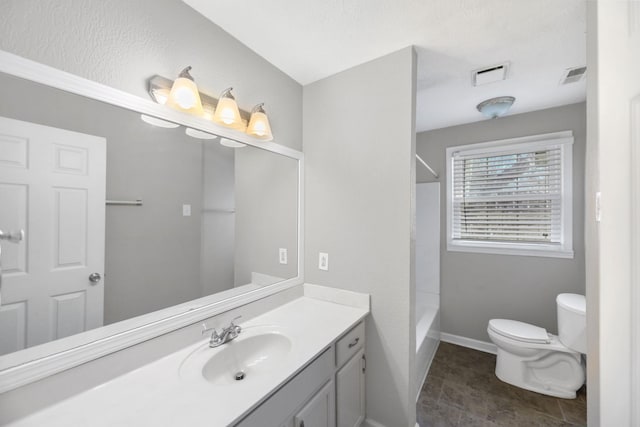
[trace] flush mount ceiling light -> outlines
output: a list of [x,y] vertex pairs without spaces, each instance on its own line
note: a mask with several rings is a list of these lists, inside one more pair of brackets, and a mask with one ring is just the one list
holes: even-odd
[[515,97],[509,96],[502,96],[485,100],[477,105],[477,110],[485,116],[491,118],[496,118],[502,116],[507,113],[507,112],[513,104],[515,100]]
[[188,66],[181,72],[177,79],[173,82],[166,104],[173,108],[186,112],[200,116],[203,114],[203,109],[198,89],[193,78],[189,73],[192,67]]
[[265,111],[263,107],[264,103],[261,103],[252,108],[250,120],[247,128],[246,133],[257,138],[267,141],[273,140],[271,129],[268,118]]
[[221,94],[218,100],[213,119],[214,122],[237,130],[244,130],[244,125],[235,98],[231,92],[234,89],[230,87],[224,90]]

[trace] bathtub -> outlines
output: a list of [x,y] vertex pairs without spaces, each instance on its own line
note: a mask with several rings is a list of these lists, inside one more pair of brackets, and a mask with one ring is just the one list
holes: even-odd
[[430,366],[440,341],[439,294],[417,292],[416,299],[416,373],[419,380],[416,384],[416,399],[425,380]]

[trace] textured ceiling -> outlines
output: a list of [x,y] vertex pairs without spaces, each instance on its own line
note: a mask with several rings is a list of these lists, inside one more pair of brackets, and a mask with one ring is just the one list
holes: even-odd
[[[583,101],[586,97],[585,81],[563,86],[559,82],[565,69],[586,64],[586,0],[280,0],[262,1],[240,0],[229,1],[183,0],[188,4],[303,85],[307,84],[410,45],[415,45],[418,53],[417,131],[421,131],[477,121],[484,119],[474,108],[480,101],[494,96],[511,95],[517,98],[510,114],[514,114]],[[471,70],[506,61],[511,64],[508,80],[480,87],[471,86]]]

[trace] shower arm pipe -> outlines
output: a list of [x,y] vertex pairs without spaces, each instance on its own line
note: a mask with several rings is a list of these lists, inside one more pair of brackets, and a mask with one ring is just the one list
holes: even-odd
[[436,179],[440,177],[439,176],[423,159],[417,154],[416,153],[416,157],[419,162],[425,167],[428,169],[428,170]]

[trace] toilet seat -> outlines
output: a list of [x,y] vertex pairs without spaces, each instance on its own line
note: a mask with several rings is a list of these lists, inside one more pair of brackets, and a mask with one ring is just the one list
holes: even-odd
[[515,341],[534,344],[547,344],[551,343],[550,337],[545,328],[518,321],[506,319],[493,319],[489,321],[489,329],[497,334]]

